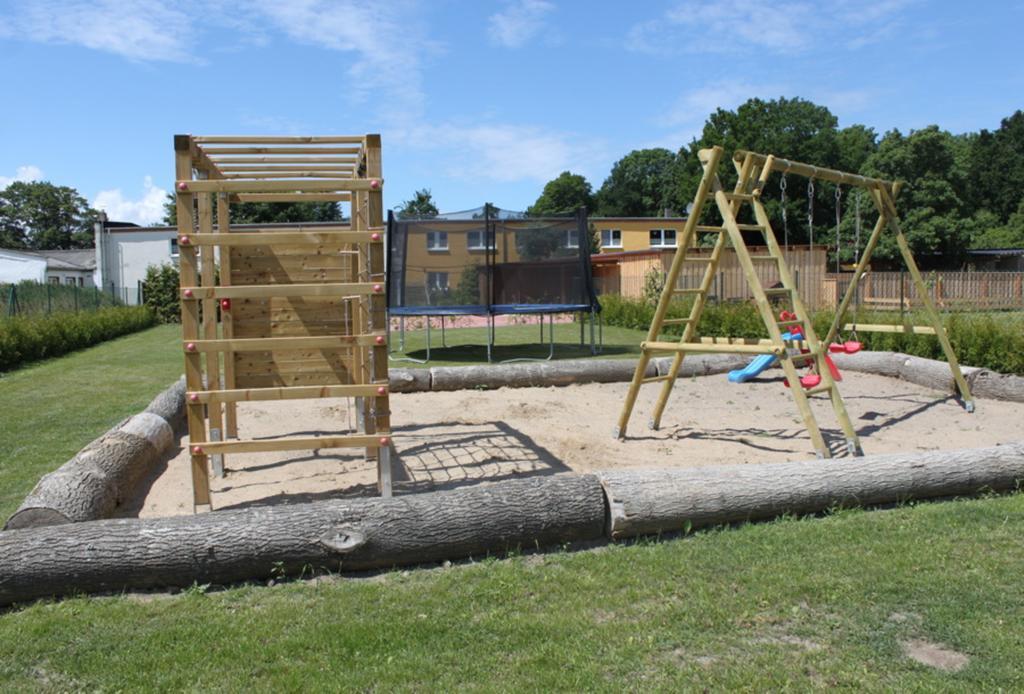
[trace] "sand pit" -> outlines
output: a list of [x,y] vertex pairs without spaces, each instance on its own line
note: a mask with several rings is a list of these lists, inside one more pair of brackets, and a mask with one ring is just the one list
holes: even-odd
[[[651,385],[642,390],[626,442],[611,438],[628,383],[535,388],[402,394],[392,396],[394,435],[397,452],[395,495],[508,478],[613,468],[777,462],[814,458],[814,451],[793,402],[777,376],[737,386],[721,375],[680,380],[659,432],[645,426],[657,391]],[[889,377],[848,373],[840,388],[866,454],[989,446],[1021,439],[1024,404],[989,400],[978,401],[978,413],[968,415],[952,397]],[[375,465],[348,449],[235,455],[226,459],[227,475],[212,479],[213,504],[218,509],[262,503],[296,503],[332,497],[375,494]],[[349,418],[344,400],[243,403],[239,409],[240,434],[248,438],[335,433],[346,430]],[[192,513],[190,471],[183,438],[175,455],[125,511],[126,515],[161,516]],[[826,400],[812,399],[823,433],[841,456],[842,436]]]

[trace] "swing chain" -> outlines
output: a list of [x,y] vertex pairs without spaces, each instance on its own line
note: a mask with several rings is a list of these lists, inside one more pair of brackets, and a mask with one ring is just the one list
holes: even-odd
[[861,216],[860,207],[861,193],[858,188],[855,195],[855,247],[854,262],[859,264],[860,260],[860,249],[861,223]]
[[784,233],[784,241],[787,252],[789,249],[789,240],[787,214],[787,198],[786,194],[787,186],[787,181],[785,172],[783,172],[780,182],[781,200],[781,210]]
[[840,185],[837,182],[835,190],[835,196],[836,208],[835,212],[836,220],[836,273],[840,273],[840,262],[841,240],[840,228],[841,224],[841,201],[842,193]]
[[814,180],[812,177],[808,182],[807,192],[808,200],[808,210],[807,214],[808,220],[809,240],[811,249],[813,252],[814,242],[814,225],[813,221],[814,209],[814,193],[815,191]]

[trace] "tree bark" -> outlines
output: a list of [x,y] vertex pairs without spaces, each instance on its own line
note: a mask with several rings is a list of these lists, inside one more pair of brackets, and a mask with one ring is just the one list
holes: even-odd
[[[436,391],[445,391],[480,388],[565,386],[574,384],[630,381],[636,366],[636,360],[565,360],[553,362],[537,362],[456,367],[431,367],[431,390]],[[651,363],[647,369],[647,377],[656,375],[655,366]]]
[[426,368],[421,369],[390,369],[389,376],[390,390],[394,393],[419,392],[431,391],[431,385],[430,370]]
[[209,583],[223,583],[324,569],[335,571],[380,568],[603,537],[605,517],[604,495],[599,480],[594,475],[557,475],[495,483],[402,497],[320,501],[308,504],[259,507],[159,519],[118,519],[0,532],[0,605],[73,592],[115,591]]
[[152,470],[162,454],[173,446],[175,428],[180,430],[183,420],[185,387],[182,379],[155,397],[145,411],[126,420],[89,444],[54,472],[44,475],[3,527],[7,530],[84,521],[110,517],[119,504],[133,495],[140,480]]
[[1013,489],[1024,476],[1024,442],[988,448],[889,455],[804,462],[599,473],[609,504],[609,536],[616,538],[675,531],[691,528],[774,517],[784,513],[815,513],[837,505],[869,505],[909,499],[975,494],[982,491]]
[[1004,400],[1018,402],[1024,402],[1024,377],[1010,374],[1001,374],[985,369],[978,369],[968,378],[972,393],[977,397]]

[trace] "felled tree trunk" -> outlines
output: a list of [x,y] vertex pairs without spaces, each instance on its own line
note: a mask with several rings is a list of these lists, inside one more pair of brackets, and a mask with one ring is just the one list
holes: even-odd
[[614,538],[658,533],[773,517],[785,513],[813,513],[838,505],[890,503],[900,500],[975,494],[982,491],[1013,489],[1024,477],[1024,442],[987,448],[769,464],[717,466],[703,468],[617,471],[599,472],[609,502],[609,535]]
[[115,591],[209,583],[223,583],[317,570],[357,570],[411,564],[603,537],[605,516],[603,491],[594,475],[558,475],[549,477],[516,480],[403,497],[321,501],[307,504],[219,511],[200,515],[150,519],[114,519],[0,533],[0,605],[77,591]]

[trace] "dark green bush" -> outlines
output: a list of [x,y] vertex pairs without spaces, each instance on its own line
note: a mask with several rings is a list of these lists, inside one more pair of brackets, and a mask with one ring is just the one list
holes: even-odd
[[[995,314],[976,314],[953,313],[942,316],[948,335],[961,363],[990,369],[1002,373],[1024,374],[1024,316],[1018,313]],[[766,332],[755,306],[750,301],[707,305],[702,315],[699,327],[699,335],[756,338],[766,337]],[[944,359],[941,347],[935,336],[859,332],[857,338],[867,350],[894,351],[934,359]],[[610,325],[647,331],[656,309],[641,299],[626,299],[612,294],[600,298],[604,323]],[[881,312],[857,315],[858,323],[899,324],[900,318],[892,313]],[[823,339],[833,318],[833,312],[819,311],[812,316],[815,330]],[[668,318],[680,318],[688,316],[692,301],[680,300],[670,304]],[[911,315],[904,317],[907,324],[928,325],[925,315]],[[679,337],[682,333],[683,325],[665,326],[664,335]],[[844,322],[854,323],[852,311]],[[851,335],[841,333],[838,339],[849,339]]]
[[179,277],[178,268],[168,264],[158,266],[148,266],[143,285],[144,304],[151,310],[158,321],[162,323],[174,323],[180,321]]
[[0,319],[0,371],[9,370],[28,362],[57,356],[126,334],[138,331],[152,326],[157,322],[153,314],[147,307],[112,307],[85,312],[8,318]]

